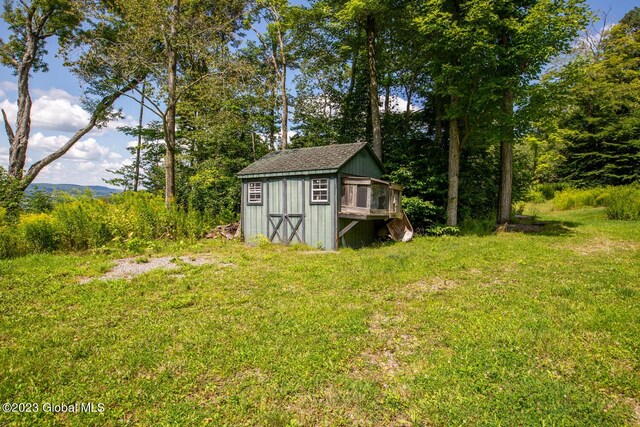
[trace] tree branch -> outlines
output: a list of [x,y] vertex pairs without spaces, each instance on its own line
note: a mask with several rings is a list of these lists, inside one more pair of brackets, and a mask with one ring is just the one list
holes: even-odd
[[123,87],[112,93],[102,98],[96,107],[89,121],[86,126],[76,132],[64,145],[54,152],[35,163],[30,167],[22,181],[22,185],[26,188],[35,178],[41,170],[68,152],[70,148],[80,140],[80,139],[94,128],[103,115],[113,104],[118,98],[134,88],[142,81],[142,78],[135,78]]
[[10,124],[5,111],[4,109],[1,109],[4,122],[6,132],[9,139],[10,148],[11,147],[13,147],[15,137],[14,132]]

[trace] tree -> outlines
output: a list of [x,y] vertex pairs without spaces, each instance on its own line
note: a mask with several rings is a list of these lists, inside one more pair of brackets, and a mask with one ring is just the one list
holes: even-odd
[[563,106],[554,130],[545,136],[547,141],[559,140],[558,154],[564,161],[557,167],[560,178],[578,186],[621,185],[640,181],[640,18],[640,8],[635,8],[605,34],[596,49],[598,55],[585,55],[581,51],[556,74],[556,84],[565,88],[564,97],[548,103],[547,109],[555,108],[559,104]]
[[543,67],[553,56],[568,51],[570,43],[587,23],[588,9],[584,0],[543,0],[539,1],[527,0],[513,0],[495,3],[495,20],[491,23],[496,37],[496,67],[497,86],[501,93],[501,106],[502,110],[500,132],[500,184],[497,223],[505,223],[511,218],[511,211],[513,184],[513,148],[515,137],[515,128],[514,105],[530,82],[538,79]]
[[13,69],[18,81],[17,119],[14,128],[10,123],[4,110],[2,111],[6,133],[9,139],[10,153],[8,174],[18,182],[18,187],[24,190],[35,178],[42,169],[64,155],[71,147],[96,126],[100,126],[113,117],[112,106],[117,99],[137,85],[140,77],[128,74],[119,86],[104,91],[95,86],[89,87],[88,94],[99,95],[99,99],[87,102],[85,106],[92,112],[88,123],[74,134],[62,147],[31,165],[25,174],[24,170],[31,128],[31,99],[29,85],[31,71],[47,71],[47,65],[44,61],[46,44],[49,39],[56,37],[62,46],[72,38],[91,10],[92,4],[78,0],[34,0],[17,2],[5,1],[2,17],[8,24],[11,33],[7,42],[0,40],[0,59],[2,64]]
[[243,0],[207,1],[185,0],[116,0],[107,4],[104,13],[119,28],[124,28],[118,44],[107,43],[103,48],[103,63],[112,67],[127,67],[131,60],[146,71],[145,75],[151,87],[145,97],[145,108],[161,118],[165,142],[165,204],[169,207],[176,199],[176,158],[179,142],[177,138],[178,103],[190,87],[207,77],[207,70],[214,69],[211,65],[220,51],[224,51],[238,25],[244,6]]
[[372,132],[372,143],[374,152],[382,161],[382,127],[379,100],[377,60],[376,38],[379,30],[378,17],[390,12],[395,8],[388,2],[384,2],[369,0],[347,0],[338,14],[339,18],[346,21],[354,21],[360,25],[364,29],[366,36],[366,44],[369,87],[369,98]]
[[420,14],[416,17],[420,31],[430,42],[427,47],[429,65],[428,68],[433,84],[432,98],[444,101],[444,117],[448,119],[448,183],[446,215],[446,225],[456,226],[458,222],[459,192],[461,172],[460,168],[463,146],[473,140],[478,124],[490,122],[492,99],[488,59],[493,53],[492,40],[483,26],[490,20],[491,11],[484,2],[477,0],[426,0],[419,5]]
[[[288,126],[289,104],[287,86],[287,75],[289,55],[289,38],[291,23],[287,21],[292,12],[287,0],[254,0],[246,24],[251,27],[261,43],[266,60],[273,68],[280,91],[281,105],[281,149],[286,149],[288,141]],[[260,32],[253,24],[266,23],[266,29],[265,33]]]

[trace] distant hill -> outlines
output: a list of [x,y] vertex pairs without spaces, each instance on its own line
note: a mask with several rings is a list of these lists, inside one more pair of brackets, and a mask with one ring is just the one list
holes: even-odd
[[84,193],[87,188],[90,189],[94,196],[99,197],[103,197],[122,192],[122,190],[110,188],[109,187],[92,185],[86,186],[71,184],[58,184],[39,183],[35,184],[30,184],[27,189],[27,193],[31,193],[36,189],[47,193],[51,193],[55,190],[72,194]]

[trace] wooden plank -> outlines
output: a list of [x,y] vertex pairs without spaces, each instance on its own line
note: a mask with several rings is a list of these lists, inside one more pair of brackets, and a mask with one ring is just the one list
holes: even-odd
[[359,223],[359,220],[353,220],[339,232],[338,237],[340,238],[342,237],[350,230],[356,225]]

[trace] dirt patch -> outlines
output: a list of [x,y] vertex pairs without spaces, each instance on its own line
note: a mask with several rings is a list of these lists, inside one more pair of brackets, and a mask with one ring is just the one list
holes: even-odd
[[418,297],[426,293],[440,292],[456,288],[458,284],[454,279],[444,279],[438,276],[428,280],[422,280],[412,283],[406,285],[405,290],[407,297]]
[[[99,280],[126,279],[130,279],[153,270],[161,269],[164,270],[170,270],[178,268],[182,264],[198,266],[217,263],[222,267],[236,267],[236,265],[231,263],[219,263],[209,255],[200,255],[196,256],[167,257],[151,258],[141,257],[120,259],[115,261],[116,265],[109,271],[98,278]],[[83,277],[78,281],[81,283],[87,283],[94,278]]]
[[634,421],[636,426],[640,426],[640,402],[632,399],[630,399],[630,403],[632,408],[634,409],[635,419]]
[[621,251],[632,251],[639,250],[640,246],[638,243],[631,241],[618,241],[605,238],[594,238],[596,239],[591,239],[582,244],[576,245],[567,245],[563,247],[581,255],[604,254],[609,254]]

